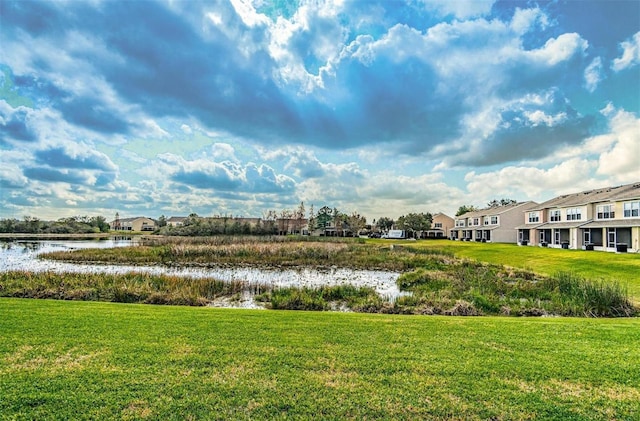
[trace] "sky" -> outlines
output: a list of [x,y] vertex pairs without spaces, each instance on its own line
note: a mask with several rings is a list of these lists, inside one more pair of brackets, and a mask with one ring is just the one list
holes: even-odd
[[261,217],[267,212],[326,206],[372,219],[424,212],[454,214],[461,205],[485,206],[491,200],[504,198],[542,202],[560,194],[640,181],[640,1],[604,1],[362,0],[78,1],[0,0],[0,218],[36,217],[47,221],[72,216],[168,217],[192,214]]

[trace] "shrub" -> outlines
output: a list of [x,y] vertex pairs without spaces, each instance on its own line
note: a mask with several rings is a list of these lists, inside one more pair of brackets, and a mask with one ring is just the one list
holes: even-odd
[[453,307],[443,312],[447,315],[458,316],[477,316],[482,314],[473,304],[468,302],[464,300],[458,300]]

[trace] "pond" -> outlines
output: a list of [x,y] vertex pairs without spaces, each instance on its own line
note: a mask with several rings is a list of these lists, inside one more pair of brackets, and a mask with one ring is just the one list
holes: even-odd
[[[368,270],[355,270],[340,268],[317,269],[301,268],[296,269],[241,267],[200,268],[153,266],[79,264],[40,259],[36,256],[40,253],[88,248],[128,247],[137,244],[135,237],[129,238],[116,237],[106,240],[77,240],[9,241],[0,243],[0,271],[25,270],[36,272],[49,271],[60,273],[68,272],[77,273],[102,273],[121,274],[131,272],[139,272],[198,278],[208,277],[226,281],[244,281],[250,284],[260,284],[273,287],[311,287],[330,286],[347,284],[374,288],[379,295],[391,301],[404,294],[398,288],[396,283],[399,273],[395,272]],[[225,307],[260,308],[253,300],[253,297],[248,290],[239,301],[228,301],[222,300],[212,304],[216,306]]]

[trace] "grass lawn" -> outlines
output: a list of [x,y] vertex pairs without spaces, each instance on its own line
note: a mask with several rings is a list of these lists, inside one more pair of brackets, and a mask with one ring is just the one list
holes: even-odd
[[427,419],[494,419],[623,420],[640,419],[640,319],[609,319],[401,316],[327,312],[261,311],[0,298],[0,419]]
[[588,279],[596,280],[601,279],[609,281],[616,281],[627,287],[630,295],[634,297],[635,301],[640,301],[640,254],[634,253],[617,253],[532,247],[524,247],[511,244],[466,242],[443,240],[429,240],[425,241],[399,242],[416,247],[426,247],[437,248],[449,251],[460,257],[464,257],[486,262],[504,265],[531,270],[540,274],[552,275],[559,271],[573,272]]

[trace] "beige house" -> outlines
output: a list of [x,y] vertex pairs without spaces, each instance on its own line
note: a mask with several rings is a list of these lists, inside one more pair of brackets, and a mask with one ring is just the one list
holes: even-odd
[[432,222],[431,229],[425,232],[427,238],[449,238],[451,230],[454,228],[454,219],[447,215],[442,213],[437,213],[432,216]]
[[183,222],[188,218],[186,217],[177,217],[173,216],[166,220],[168,226],[174,227],[181,226],[185,223]]
[[454,225],[449,238],[456,240],[507,243],[517,243],[517,233],[515,229],[522,221],[522,213],[527,210],[536,207],[537,203],[530,201],[507,205],[491,207],[476,211],[466,213],[455,218]]
[[536,245],[559,248],[616,251],[640,251],[640,182],[614,187],[609,187],[558,196],[524,212],[524,223],[517,227],[518,241],[521,245]]
[[304,218],[277,218],[276,223],[277,231],[278,235],[289,235],[294,234],[309,235],[308,219]]
[[112,230],[123,231],[154,231],[157,227],[156,223],[153,219],[144,217],[136,217],[132,218],[116,218],[114,221],[110,222],[110,227]]

